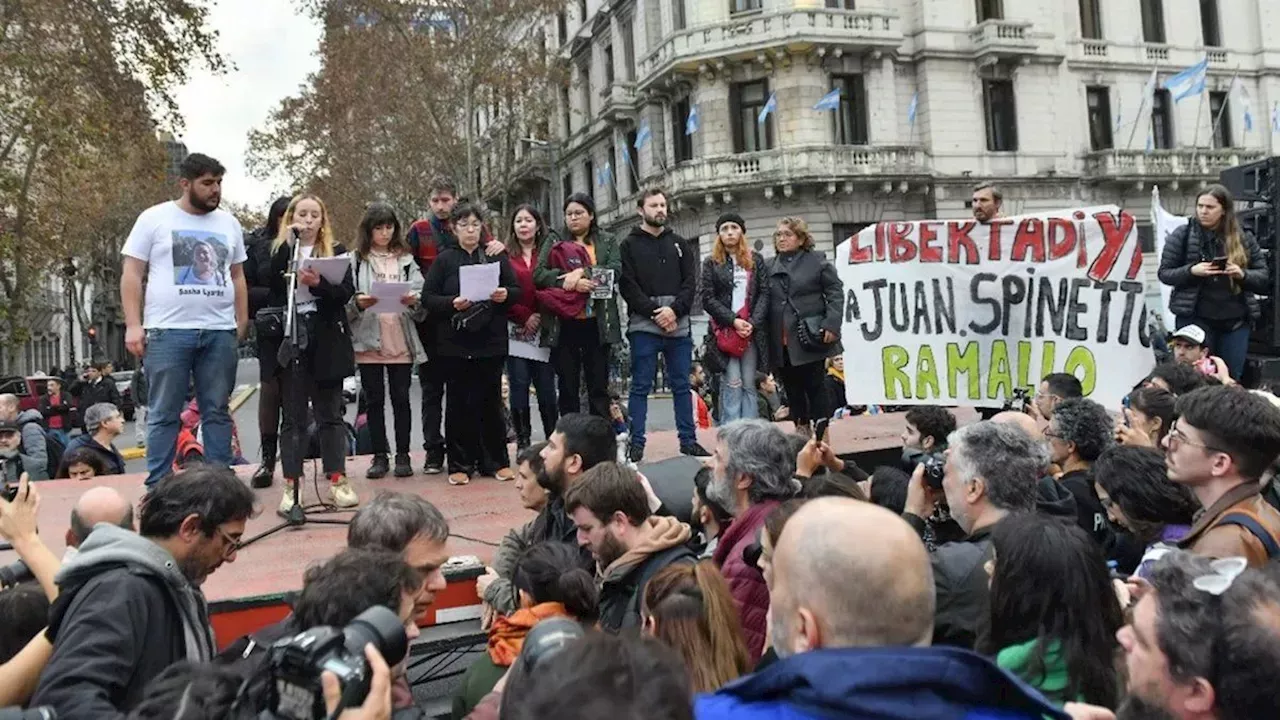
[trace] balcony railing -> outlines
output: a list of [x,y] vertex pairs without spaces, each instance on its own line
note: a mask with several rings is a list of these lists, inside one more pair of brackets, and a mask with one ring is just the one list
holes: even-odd
[[1011,57],[1035,54],[1039,46],[1039,42],[1032,30],[1032,24],[1026,21],[1010,20],[988,20],[980,23],[971,31],[970,38],[975,56],[980,60],[984,57],[998,59],[1002,57]]
[[638,60],[638,85],[645,86],[675,66],[687,64],[693,65],[706,59],[752,53],[773,46],[795,42],[832,44],[856,50],[896,49],[903,41],[898,15],[890,11],[872,9],[851,11],[819,8],[806,8],[756,13],[732,17],[722,22],[682,30],[667,37],[652,51]]
[[1155,150],[1149,153],[1142,150],[1109,150],[1086,153],[1084,157],[1084,173],[1087,177],[1121,179],[1196,177],[1217,177],[1221,170],[1241,164],[1263,159],[1266,155],[1265,151],[1249,149],[1207,149],[1179,148],[1170,150]]
[[925,153],[921,148],[894,146],[817,146],[813,147],[783,148],[766,151],[692,160],[678,165],[669,172],[666,184],[675,195],[700,192],[731,191],[737,188],[799,182],[842,182],[859,178],[880,180],[886,177],[919,175],[928,172]]

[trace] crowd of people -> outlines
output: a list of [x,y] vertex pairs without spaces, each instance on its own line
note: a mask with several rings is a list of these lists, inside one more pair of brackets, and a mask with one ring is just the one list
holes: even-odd
[[[222,168],[200,155],[184,164],[182,200],[145,212],[126,246],[124,292],[131,350],[144,354],[151,391],[147,494],[136,509],[106,486],[88,489],[70,514],[66,556],[57,559],[38,534],[39,487],[26,471],[0,506],[0,533],[21,556],[27,581],[0,571],[0,703],[66,718],[250,717],[279,700],[271,647],[315,626],[342,627],[375,606],[394,614],[407,642],[419,636],[417,621],[444,589],[451,530],[442,512],[418,494],[385,491],[361,504],[345,469],[341,378],[361,374],[375,458],[369,476],[411,476],[408,389],[415,367],[423,385],[427,470],[460,485],[481,474],[509,480],[531,517],[504,537],[476,586],[488,641],[453,698],[452,717],[481,720],[559,717],[770,718],[1267,718],[1280,705],[1280,518],[1280,397],[1241,386],[1233,335],[1254,311],[1251,250],[1218,188],[1202,194],[1197,221],[1162,259],[1162,279],[1181,284],[1170,358],[1112,408],[1087,398],[1077,376],[1047,374],[1027,403],[973,422],[942,406],[913,406],[902,417],[902,457],[869,472],[835,449],[815,421],[845,414],[839,280],[798,217],[780,222],[771,260],[751,251],[741,216],[721,216],[713,250],[698,272],[694,247],[667,228],[666,195],[642,193],[639,226],[620,242],[598,227],[589,196],[569,197],[561,235],[530,205],[516,208],[505,243],[492,238],[487,214],[442,183],[431,190],[432,216],[404,229],[390,207],[371,205],[347,254],[318,196],[283,197],[247,246],[217,208]],[[264,464],[251,485],[270,487],[278,452],[286,489],[279,511],[289,512],[303,457],[302,428],[316,423],[333,504],[357,509],[343,551],[308,570],[288,618],[240,639],[214,638],[200,584],[236,560],[256,496],[231,470],[223,362],[253,317],[263,374]],[[682,453],[704,459],[687,484],[693,510],[685,517],[666,506],[642,471],[647,405],[660,355],[670,376]],[[324,672],[314,701],[319,717],[417,718],[405,659],[365,648],[372,683],[362,705],[348,708],[336,675]],[[95,403],[66,454],[78,472],[113,471],[112,442],[124,426],[114,405]],[[173,472],[177,414],[193,382],[210,462]],[[609,360],[621,338],[624,305],[633,372],[626,414],[608,388]],[[715,447],[701,449],[693,431],[704,371],[717,379]],[[464,298],[463,269],[496,263],[498,283],[485,301]],[[713,325],[698,367],[688,321],[698,292]],[[998,189],[975,190],[975,216],[999,214]],[[350,256],[337,280],[302,261]],[[546,442],[530,438],[530,389],[535,389]],[[390,393],[397,451],[387,442],[383,392]],[[12,444],[9,412],[0,397],[0,443]],[[379,283],[403,283],[389,313]],[[511,463],[504,417],[510,417],[517,453]]]

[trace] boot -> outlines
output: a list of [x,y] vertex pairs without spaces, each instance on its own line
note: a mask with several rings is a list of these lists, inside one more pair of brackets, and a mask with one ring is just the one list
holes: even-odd
[[251,487],[260,489],[271,487],[277,457],[278,441],[278,435],[264,435],[261,439],[262,462],[251,478]]
[[516,435],[516,440],[517,452],[522,451],[530,446],[531,442],[531,412],[528,408],[521,410],[514,409],[511,411],[512,417],[512,421]]
[[555,404],[548,400],[544,405],[540,398],[539,405],[539,411],[545,439],[549,440],[551,435],[554,431],[558,418],[558,409]]

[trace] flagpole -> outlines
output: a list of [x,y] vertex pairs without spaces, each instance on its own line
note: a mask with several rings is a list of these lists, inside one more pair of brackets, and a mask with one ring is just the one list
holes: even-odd
[[[1131,128],[1130,136],[1124,150],[1131,150],[1133,141],[1135,137],[1137,128],[1141,121],[1141,116],[1145,108],[1148,99],[1145,84],[1144,87],[1144,92],[1133,124]],[[1156,87],[1149,79],[1147,83],[1151,85],[1151,94],[1154,94]],[[1153,60],[1152,69],[1153,73],[1158,71],[1158,65]]]
[[1228,95],[1226,100],[1218,112],[1212,127],[1211,139],[1215,136],[1219,128],[1224,114],[1226,110],[1230,105],[1231,101],[1231,94],[1234,89],[1240,70],[1238,64],[1228,86]]

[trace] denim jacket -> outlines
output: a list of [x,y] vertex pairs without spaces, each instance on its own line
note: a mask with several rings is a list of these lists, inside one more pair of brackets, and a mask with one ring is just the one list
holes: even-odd
[[[352,333],[353,347],[355,352],[377,351],[381,346],[381,328],[377,314],[361,310],[355,300],[361,294],[368,294],[373,283],[373,269],[371,263],[352,253],[351,257],[355,294],[346,306],[347,316]],[[404,309],[400,316],[401,326],[411,353],[412,364],[417,365],[426,361],[426,354],[414,324],[426,318],[426,305],[420,300],[414,307]],[[423,277],[413,256],[406,253],[399,257],[401,282],[409,282],[412,290],[421,296],[423,285]]]

